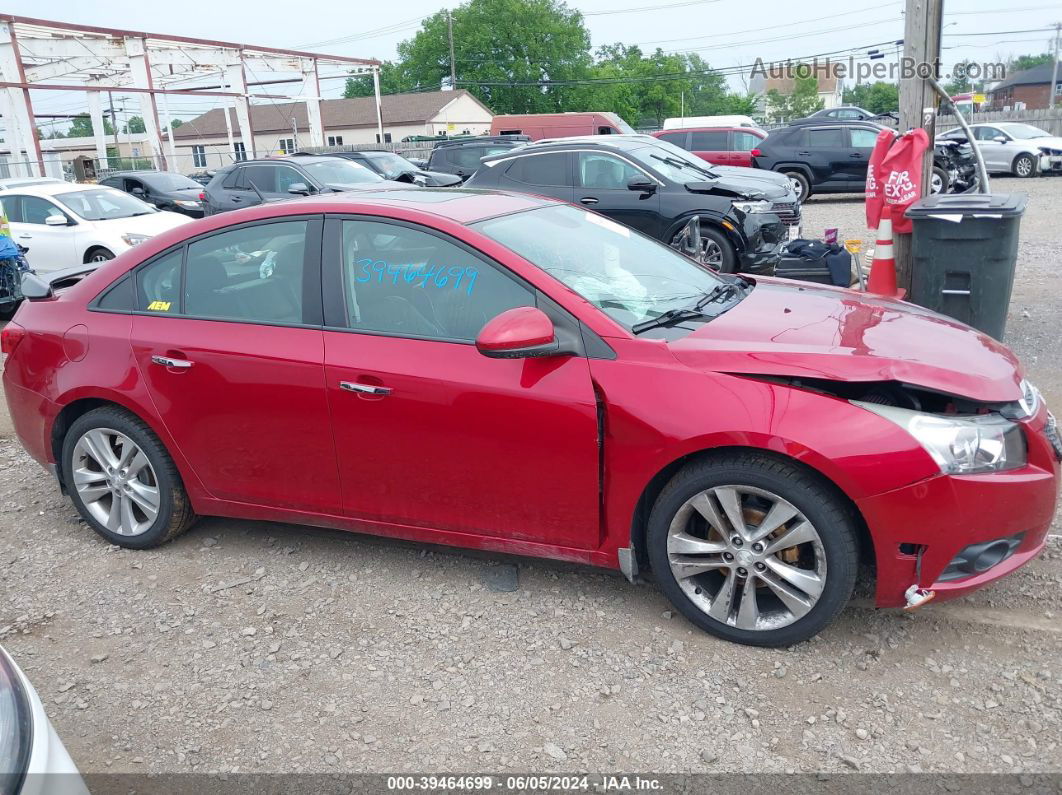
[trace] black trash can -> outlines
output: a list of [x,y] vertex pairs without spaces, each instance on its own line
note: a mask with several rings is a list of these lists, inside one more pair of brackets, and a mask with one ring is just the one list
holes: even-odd
[[905,215],[913,220],[912,254],[914,271],[909,301],[960,320],[999,340],[1003,339],[1015,270],[1020,221],[1027,203],[1026,194],[946,194],[926,197],[911,206]]

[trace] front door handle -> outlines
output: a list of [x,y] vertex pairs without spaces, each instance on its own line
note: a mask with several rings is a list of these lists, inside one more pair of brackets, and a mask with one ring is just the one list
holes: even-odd
[[338,383],[341,389],[348,391],[381,396],[385,396],[391,394],[392,390],[390,387],[378,386],[356,382],[342,381]]
[[170,368],[184,369],[191,368],[195,364],[191,361],[158,355],[153,355],[151,358],[152,363]]
[[592,197],[584,197],[579,201],[585,205],[591,205],[599,203],[599,199]]
[[851,158],[861,158],[864,156],[860,153],[852,153],[848,156]]
[[32,239],[32,236],[28,234],[21,234],[17,236],[21,239]]
[[812,152],[808,151],[798,151],[796,154],[803,157],[810,156]]

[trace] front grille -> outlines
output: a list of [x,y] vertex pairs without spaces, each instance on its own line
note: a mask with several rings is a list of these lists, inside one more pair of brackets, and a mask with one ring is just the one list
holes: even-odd
[[775,214],[788,226],[798,226],[801,219],[801,211],[799,203],[795,202],[774,202],[771,208],[771,212]]

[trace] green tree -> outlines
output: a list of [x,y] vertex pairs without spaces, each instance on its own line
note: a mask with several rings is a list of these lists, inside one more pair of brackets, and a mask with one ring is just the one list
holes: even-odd
[[875,113],[885,113],[898,111],[899,105],[899,86],[896,84],[880,81],[873,83],[864,83],[845,89],[843,96],[844,104],[857,106]]
[[782,94],[776,89],[769,90],[766,95],[767,101],[767,114],[773,121],[782,121],[805,117],[824,107],[824,102],[818,95],[818,79],[813,73],[801,77],[801,70],[798,65],[794,79],[794,90],[789,94]]
[[1037,55],[1022,55],[1009,61],[1007,72],[1020,72],[1053,62],[1053,56],[1049,53],[1044,53]]
[[[93,132],[90,115],[86,113],[76,115],[72,120],[71,125],[67,133],[67,137],[89,137],[93,136]],[[113,135],[114,131],[114,127],[108,119],[103,119],[104,130],[106,135]]]
[[[579,12],[568,8],[561,0],[469,0],[452,11],[453,34],[458,87],[466,87],[496,113],[520,113],[553,112],[566,109],[583,90],[577,86],[542,86],[533,84],[542,81],[568,81],[586,78],[592,64],[589,52],[590,38]],[[449,80],[450,62],[446,12],[440,11],[424,20],[421,30],[411,39],[399,44],[394,86],[402,90],[437,90]],[[533,83],[529,85],[504,85],[508,83]]]
[[172,119],[171,124],[170,123],[171,129],[175,130],[183,124],[182,120],[178,118],[174,118],[176,119]]
[[[386,61],[381,64],[380,73],[380,86],[381,94],[395,94],[411,90],[415,86],[405,79],[401,67],[390,61]],[[366,74],[348,78],[345,83],[343,97],[348,98],[374,95],[373,80],[371,74]]]
[[143,118],[139,116],[131,116],[124,127],[122,132],[135,134],[146,132],[146,126]]

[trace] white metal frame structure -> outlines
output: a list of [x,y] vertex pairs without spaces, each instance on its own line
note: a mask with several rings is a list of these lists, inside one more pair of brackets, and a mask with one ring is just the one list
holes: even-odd
[[[0,110],[15,161],[23,151],[29,177],[44,175],[44,160],[37,131],[30,89],[85,92],[100,166],[106,168],[107,151],[102,100],[104,91],[138,95],[146,131],[162,169],[167,167],[162,131],[171,128],[167,96],[213,96],[227,99],[224,113],[228,121],[228,107],[234,107],[239,135],[229,134],[232,158],[237,160],[236,143],[240,141],[247,156],[257,157],[249,107],[250,99],[301,101],[306,102],[311,146],[324,146],[321,112],[320,67],[341,67],[343,75],[373,73],[380,141],[383,134],[378,75],[380,61],[210,40],[82,25],[0,14]],[[298,96],[252,93],[251,87],[282,83],[300,83]],[[298,77],[247,82],[247,72],[296,73]],[[210,75],[218,78],[218,85],[178,88],[177,84]],[[177,159],[171,134],[166,135],[170,161]],[[164,124],[160,123],[159,104],[162,110]]]

